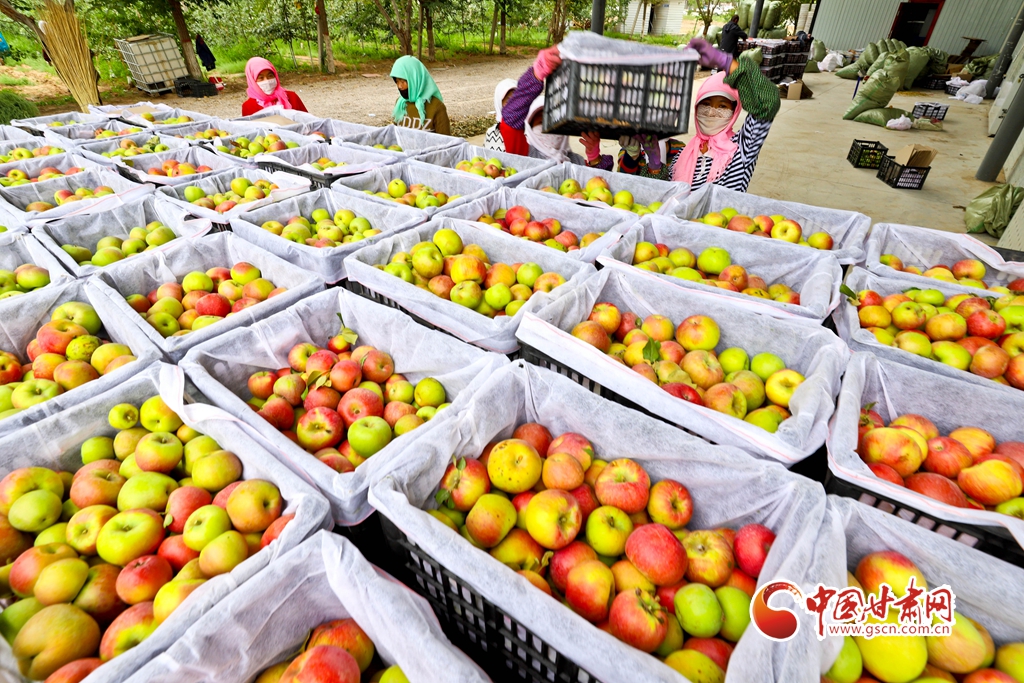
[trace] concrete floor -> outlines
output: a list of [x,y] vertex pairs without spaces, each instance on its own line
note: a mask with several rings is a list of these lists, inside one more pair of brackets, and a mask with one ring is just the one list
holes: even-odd
[[[851,102],[855,81],[841,79],[831,74],[805,74],[805,81],[814,93],[813,98],[797,101],[784,101],[762,152],[748,192],[762,196],[820,206],[860,211],[878,222],[895,222],[955,232],[964,232],[963,207],[972,199],[993,184],[974,180],[974,174],[992,139],[987,137],[989,102],[974,106],[950,98],[942,91],[901,92],[892,99],[891,106],[910,111],[917,101],[934,101],[949,105],[943,131],[897,131],[841,119]],[[847,156],[854,139],[880,141],[893,153],[907,144],[922,144],[939,150],[922,191],[892,189],[876,177],[874,170],[856,169],[848,163]],[[619,146],[613,141],[604,141],[603,152],[616,155]],[[483,135],[471,139],[472,144],[483,144]],[[572,147],[582,153],[582,147],[574,137]]]

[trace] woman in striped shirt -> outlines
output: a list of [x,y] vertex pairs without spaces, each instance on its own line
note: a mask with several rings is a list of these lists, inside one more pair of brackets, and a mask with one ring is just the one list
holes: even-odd
[[[696,133],[687,146],[673,139],[666,142],[664,153],[667,163],[662,163],[662,147],[654,136],[625,136],[619,140],[622,147],[619,160],[620,172],[667,180],[689,183],[694,190],[709,182],[742,192],[747,190],[761,149],[780,106],[779,89],[767,79],[753,61],[745,58],[737,60],[699,37],[691,40],[689,45],[700,53],[700,66],[718,69],[718,73],[705,80],[698,92],[695,119]],[[738,131],[733,131],[741,110],[746,110],[747,116]]]

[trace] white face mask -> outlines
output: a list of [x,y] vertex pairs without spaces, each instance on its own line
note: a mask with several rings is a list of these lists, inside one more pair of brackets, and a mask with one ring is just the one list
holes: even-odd
[[277,79],[273,78],[263,81],[258,81],[257,85],[264,93],[268,95],[272,93],[276,88],[278,83]]
[[733,116],[733,111],[728,109],[713,107],[709,105],[699,104],[696,109],[696,117],[699,128],[701,132],[708,136],[714,136],[726,128],[729,124]]

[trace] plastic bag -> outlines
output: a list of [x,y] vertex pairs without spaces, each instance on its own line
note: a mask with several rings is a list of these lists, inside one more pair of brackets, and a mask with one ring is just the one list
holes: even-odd
[[[9,187],[0,187],[0,202],[5,211],[21,224],[37,221],[47,221],[65,216],[90,214],[103,212],[153,193],[152,185],[139,185],[110,170],[97,166],[72,175],[52,179],[43,183],[33,183]],[[55,191],[66,190],[74,192],[79,188],[94,189],[99,186],[111,187],[115,194],[65,203],[45,211],[26,211],[27,207],[34,202],[45,202],[53,204]]]
[[[375,202],[359,193],[321,188],[313,192],[302,194],[246,213],[230,222],[232,231],[243,239],[302,268],[319,275],[331,285],[346,278],[345,259],[359,249],[427,221],[427,217],[423,211],[402,204]],[[368,220],[373,228],[381,230],[380,234],[354,242],[344,243],[336,247],[321,248],[290,241],[261,228],[265,222],[274,220],[284,224],[295,215],[309,217],[316,208],[326,209],[332,216],[342,209],[347,209]]]
[[819,62],[825,59],[827,53],[825,43],[821,40],[817,39],[813,39],[812,42],[811,55],[811,59],[816,62]]
[[933,120],[925,118],[918,118],[913,121],[912,128],[920,130],[933,131],[939,131],[943,130],[943,122],[940,120]]
[[340,145],[356,145],[366,147],[373,147],[378,144],[387,147],[396,145],[401,147],[401,151],[373,149],[374,153],[383,153],[404,158],[418,152],[431,151],[466,142],[463,138],[459,138],[426,131],[422,131],[391,124],[383,127],[376,128],[369,132],[344,135],[340,138],[336,138],[331,144]]
[[372,132],[377,127],[333,119],[320,119],[312,122],[303,122],[281,127],[280,130],[288,130],[306,136],[312,136],[316,133],[320,133],[329,142],[336,137],[341,137]]
[[[256,166],[237,157],[216,153],[203,146],[188,146],[163,152],[126,157],[114,157],[115,164],[137,182],[180,186],[191,185],[208,178],[215,174],[245,169],[252,169]],[[210,167],[210,171],[185,175],[171,176],[152,175],[147,170],[154,167],[159,168],[168,160],[191,164],[197,168],[204,165]]]
[[906,75],[903,84],[903,89],[910,90],[913,86],[914,81],[921,75],[928,65],[930,58],[928,51],[924,48],[918,47],[907,48],[908,58],[908,66]]
[[169,118],[179,118],[183,116],[187,116],[192,119],[192,122],[207,122],[213,120],[214,117],[196,111],[177,108],[162,108],[158,111],[152,113],[155,120],[151,121],[144,118],[139,114],[132,113],[130,109],[123,110],[122,114],[117,118],[136,126],[140,126],[153,129],[155,131],[168,125],[162,122]]
[[1000,238],[1024,198],[1024,188],[1019,187],[1008,184],[1001,184],[990,188],[982,192],[969,203],[966,209],[964,218],[968,233],[986,233],[996,238]]
[[886,129],[904,131],[912,129],[913,121],[909,117],[904,114],[897,118],[888,120],[885,125]]
[[[843,57],[839,53],[831,52],[818,62],[818,69],[823,72],[828,72],[843,68]],[[856,72],[852,77],[856,78]]]
[[[872,221],[866,215],[856,212],[812,206],[793,202],[771,199],[729,189],[713,184],[706,184],[673,207],[661,213],[689,220],[698,220],[707,213],[730,207],[747,216],[780,214],[798,223],[806,235],[821,231],[829,232],[835,242],[831,253],[844,265],[861,262],[863,255],[863,245]],[[748,236],[752,241],[764,238]]]
[[[605,268],[574,291],[544,307],[536,316],[527,316],[516,335],[520,340],[593,381],[663,418],[714,442],[741,447],[752,453],[790,465],[810,455],[823,443],[848,352],[844,344],[829,331],[807,323],[775,319],[760,314],[761,306],[734,298],[677,287],[632,269]],[[739,345],[751,355],[761,352],[774,353],[807,379],[796,390],[789,409],[792,414],[773,434],[751,424],[716,411],[675,398],[654,383],[641,378],[629,368],[595,348],[569,335],[574,326],[588,317],[595,303],[607,301],[642,318],[655,314],[666,316],[676,325],[690,315],[708,315],[717,321],[721,334],[720,349]]]
[[38,136],[32,134],[21,128],[11,125],[0,125],[0,140],[7,141],[38,141]]
[[980,104],[985,97],[987,81],[983,80],[976,80],[958,89],[955,99],[962,100],[970,104]]
[[861,84],[853,103],[843,116],[843,120],[852,120],[860,113],[872,108],[886,107],[893,96],[899,90],[906,72],[908,59],[906,51],[902,50],[896,53],[890,53],[886,58],[884,66],[873,73],[865,82]]
[[923,415],[934,423],[942,436],[964,426],[978,427],[991,433],[998,442],[1024,440],[1024,426],[1018,420],[1007,420],[1004,416],[1024,409],[1024,394],[1018,391],[1010,396],[988,380],[988,386],[975,386],[865,353],[854,353],[848,365],[828,440],[829,468],[839,478],[948,521],[990,527],[1001,527],[1011,533],[1018,544],[1024,546],[1024,520],[992,511],[955,507],[876,477],[856,452],[859,436],[860,413],[863,406],[872,404],[886,424],[900,415],[911,413]]
[[569,31],[558,46],[562,59],[585,64],[616,65],[658,65],[683,62],[696,62],[699,54],[690,48],[682,50],[624,40],[613,39],[588,31]]
[[[284,504],[283,514],[296,514],[275,541],[237,566],[229,573],[213,578],[194,592],[144,641],[104,665],[88,677],[91,683],[118,683],[176,642],[193,622],[216,606],[222,599],[318,529],[330,527],[327,503],[318,492],[293,474],[272,455],[235,425],[225,421],[193,422],[186,411],[177,411],[186,424],[214,438],[221,447],[236,454],[243,464],[243,479],[266,479],[279,487]],[[115,405],[127,402],[137,406],[150,397],[160,393],[174,410],[171,395],[177,390],[177,403],[181,403],[182,392],[185,388],[183,374],[173,366],[154,362],[140,374],[119,383],[110,391],[75,404],[67,410],[0,440],[1,467],[4,473],[18,467],[43,466],[70,472],[81,467],[80,446],[85,439],[101,434],[111,436],[117,432],[108,425],[108,413]],[[0,677],[4,680],[24,680],[2,677],[6,671],[17,671],[8,642],[0,640]],[[190,407],[213,409],[196,404]]]
[[[230,232],[209,235],[201,240],[175,240],[169,249],[143,254],[132,259],[125,268],[108,267],[100,271],[96,277],[112,289],[108,292],[112,304],[120,314],[134,322],[154,345],[171,361],[179,361],[188,350],[210,339],[221,336],[237,327],[246,326],[274,314],[323,289],[324,283],[321,278],[251,244]],[[183,336],[164,337],[126,302],[125,297],[137,293],[145,294],[168,282],[180,282],[184,276],[193,271],[206,272],[215,267],[231,267],[240,262],[247,262],[259,268],[262,277],[287,290],[280,294],[234,313],[224,319]]]
[[[197,133],[204,132],[210,130],[226,131],[231,134],[238,135],[251,134],[253,128],[252,124],[240,123],[219,119],[212,119],[207,121],[161,126],[158,131],[145,131],[151,134],[157,133],[162,137],[169,138],[181,139],[194,146],[201,144],[205,145],[208,141],[205,137],[195,137]],[[189,140],[184,136],[194,136]]]
[[[92,113],[68,112],[66,113],[11,120],[10,125],[29,131],[35,131],[40,134],[56,127],[61,128],[81,124],[90,124],[101,125],[107,122],[108,118],[104,115]],[[57,127],[50,124],[58,124]]]
[[[0,270],[14,271],[18,267],[25,264],[32,264],[48,270],[50,282],[46,287],[64,284],[74,279],[63,268],[60,262],[29,233],[8,231],[0,234]],[[14,301],[24,300],[28,297],[36,297],[45,287],[16,296],[0,299],[0,316],[4,316],[3,311]]]
[[466,173],[455,168],[457,163],[476,157],[481,157],[487,160],[494,158],[500,161],[505,168],[512,168],[517,172],[509,177],[500,177],[493,180],[499,185],[513,187],[518,185],[531,176],[541,171],[556,166],[555,162],[545,159],[538,159],[493,150],[464,143],[439,150],[414,154],[413,158],[419,161],[444,168],[460,174]]
[[[476,396],[452,429],[419,441],[415,452],[404,453],[392,471],[373,485],[369,500],[415,544],[503,612],[544,641],[537,656],[552,658],[551,648],[592,674],[587,680],[677,682],[683,679],[655,658],[622,643],[542,593],[485,552],[475,550],[423,510],[435,507],[433,495],[452,456],[477,457],[489,441],[509,437],[516,426],[527,421],[540,421],[555,435],[570,431],[583,434],[593,445],[596,457],[607,461],[627,456],[640,462],[653,481],[671,477],[689,488],[694,498],[692,528],[736,527],[753,521],[768,525],[778,534],[760,578],[786,577],[803,586],[822,516],[823,498],[820,487],[773,464],[753,461],[737,449],[712,446],[659,421],[604,400],[559,374],[518,361],[500,370]],[[740,640],[730,660],[727,680],[745,683],[818,683],[819,671],[807,661],[820,657],[809,619],[791,642],[774,644],[750,629]],[[500,621],[479,623],[479,629],[504,628]],[[488,656],[503,657],[501,650]]]
[[[251,127],[284,127],[279,124],[273,122],[269,122],[264,120],[270,117],[282,117],[290,119],[297,123],[305,123],[318,121],[317,117],[305,112],[294,109],[285,109],[276,105],[274,106],[265,108],[253,114],[232,119],[231,121]],[[283,124],[286,125],[295,125],[293,124]]]
[[364,559],[354,545],[343,537],[322,531],[281,557],[219,603],[215,609],[193,623],[177,642],[127,680],[131,683],[233,683],[251,680],[267,667],[298,653],[312,629],[327,621],[353,617],[374,644],[375,650],[386,666],[396,662],[410,680],[436,680],[442,671],[444,680],[456,683],[484,683],[489,680],[478,667],[446,638],[428,603]]
[[187,140],[175,137],[161,136],[151,130],[126,136],[115,139],[107,138],[91,142],[85,142],[76,146],[75,151],[95,163],[107,166],[115,166],[115,157],[103,156],[103,152],[110,152],[120,148],[121,142],[125,139],[130,139],[138,146],[144,145],[153,138],[158,138],[160,144],[167,145],[169,149],[174,150],[190,146]]
[[[645,216],[620,239],[606,248],[598,261],[602,266],[627,268],[643,277],[653,277],[676,286],[724,296],[758,306],[763,314],[791,321],[809,320],[819,323],[839,304],[842,269],[833,255],[826,251],[793,249],[791,245],[765,239],[756,241],[736,232],[662,216]],[[683,247],[698,255],[706,248],[715,247],[726,249],[734,262],[746,268],[748,273],[760,276],[769,284],[779,282],[787,284],[800,294],[800,304],[788,304],[766,299],[758,299],[739,292],[732,292],[698,282],[632,268],[635,246],[641,241],[667,245],[670,250]]]
[[[307,178],[310,174],[324,177],[327,184],[336,176],[354,175],[386,166],[399,161],[396,156],[355,147],[346,147],[320,142],[267,154],[259,154],[251,160],[262,169],[268,171],[281,171],[289,172],[293,169],[301,170],[296,175]],[[311,164],[325,158],[339,165],[321,170],[314,169]]]
[[[173,110],[166,104],[145,101],[141,102],[137,102],[131,105],[87,105],[90,113],[103,115],[109,118],[118,118],[125,114],[130,115],[137,107],[143,107],[161,112],[168,112]],[[204,117],[204,121],[210,117]]]
[[[607,180],[612,194],[624,189],[633,195],[634,202],[647,206],[659,201],[663,205],[654,213],[667,213],[675,203],[684,199],[690,192],[690,184],[683,182],[665,181],[602,170],[565,162],[532,176],[519,185],[520,188],[540,190],[546,187],[557,189],[566,179],[575,179],[583,186],[591,178],[599,176]],[[555,192],[550,192],[550,196],[569,202],[606,209],[612,209],[609,205],[599,201],[577,200],[563,197]]]
[[[414,228],[361,249],[350,257],[346,264],[349,279],[391,299],[403,309],[467,342],[498,353],[511,354],[518,349],[515,331],[527,313],[538,312],[550,302],[566,296],[594,273],[595,269],[591,264],[570,259],[555,249],[514,237],[481,224],[444,217],[438,217],[425,225]],[[389,262],[392,255],[401,251],[407,252],[418,242],[431,239],[434,233],[444,227],[458,232],[465,244],[478,243],[494,262],[535,262],[546,272],[552,271],[560,274],[567,281],[550,292],[536,292],[514,316],[498,316],[493,319],[460,305],[440,298],[375,267]]]
[[887,127],[889,122],[893,120],[907,117],[908,112],[891,107],[869,109],[858,114],[853,120],[856,122],[865,123],[878,126]]
[[517,205],[526,207],[536,221],[552,217],[561,223],[561,230],[571,232],[580,238],[589,233],[605,233],[586,247],[563,253],[566,257],[588,263],[593,263],[605,248],[616,241],[637,222],[635,214],[613,211],[603,211],[597,208],[581,207],[545,193],[534,190],[506,187],[460,206],[439,213],[438,217],[449,217],[476,222],[483,214],[491,214],[500,209],[508,209]]
[[[372,511],[365,499],[370,480],[396,457],[410,441],[435,428],[443,428],[448,415],[454,415],[484,378],[508,361],[505,357],[481,351],[438,331],[427,330],[402,313],[342,289],[332,288],[251,326],[238,329],[192,350],[180,365],[202,392],[230,415],[244,422],[291,470],[316,483],[331,504],[333,519],[347,527],[363,521]],[[435,418],[376,453],[352,473],[339,474],[302,449],[258,415],[248,406],[246,383],[251,373],[288,366],[287,355],[296,343],[311,342],[321,347],[339,329],[339,317],[359,335],[359,344],[369,344],[394,356],[395,370],[415,382],[428,375],[440,381],[453,405],[441,411]]]

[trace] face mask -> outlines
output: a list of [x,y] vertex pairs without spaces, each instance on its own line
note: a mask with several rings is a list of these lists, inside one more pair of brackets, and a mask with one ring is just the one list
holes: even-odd
[[724,130],[729,125],[734,112],[728,109],[712,107],[713,106],[701,104],[697,106],[696,115],[698,126],[701,132],[708,136],[713,136]]
[[399,89],[400,96],[404,99],[408,100],[409,98],[409,92],[408,88],[404,89]]
[[272,78],[264,81],[258,81],[257,85],[264,93],[268,95],[272,93],[276,88],[278,83],[277,79]]

